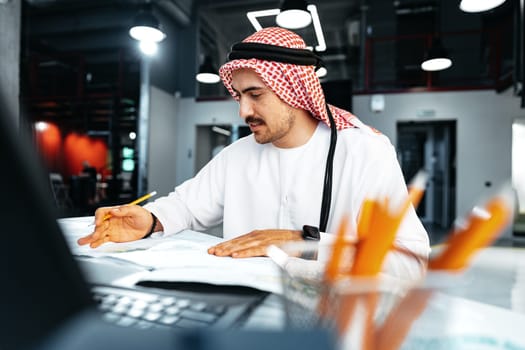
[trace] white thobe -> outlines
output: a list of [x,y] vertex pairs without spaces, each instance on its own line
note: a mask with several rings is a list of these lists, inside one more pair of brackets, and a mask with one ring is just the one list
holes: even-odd
[[[252,134],[240,139],[225,148],[206,165],[195,177],[184,182],[168,195],[146,205],[147,209],[155,214],[164,227],[164,234],[173,234],[185,229],[203,230],[223,222],[223,238],[230,239],[257,229],[281,229],[302,230],[303,225],[319,226],[325,167],[330,138],[330,129],[321,122],[308,142],[300,147],[289,149],[279,148],[270,143],[258,144]],[[344,214],[350,217],[351,232],[355,232],[356,223],[364,199],[371,196],[394,199],[406,197],[407,190],[394,148],[386,136],[374,132],[365,125],[359,128],[352,128],[339,131],[333,166],[333,175],[331,208],[326,233],[322,235],[322,240],[327,239],[335,233]],[[395,240],[395,245],[406,249],[419,256],[427,257],[430,250],[428,236],[412,207],[402,223]],[[400,253],[390,253],[383,271],[401,277],[416,278],[425,270],[421,262]]]

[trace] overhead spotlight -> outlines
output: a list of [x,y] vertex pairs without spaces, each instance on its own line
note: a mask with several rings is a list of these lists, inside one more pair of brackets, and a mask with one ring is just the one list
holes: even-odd
[[506,1],[504,0],[461,0],[459,7],[462,11],[471,13],[482,12],[490,10],[497,7]]
[[148,41],[157,43],[165,39],[166,35],[160,28],[159,20],[153,15],[152,11],[151,4],[147,3],[134,19],[133,24],[129,31],[129,35],[133,38],[140,41]]
[[157,53],[158,49],[158,45],[157,42],[149,41],[144,41],[144,40],[139,42],[139,47],[142,52],[146,55],[149,56],[153,56]]
[[438,71],[443,70],[449,68],[452,64],[452,62],[448,55],[447,51],[442,45],[440,39],[436,38],[432,41],[432,45],[425,56],[425,59],[421,65],[421,68],[426,71]]
[[214,67],[212,61],[211,56],[207,55],[204,60],[204,62],[200,65],[199,72],[196,76],[196,80],[202,83],[212,84],[220,82],[220,77],[217,71]]
[[307,5],[306,1],[302,0],[284,0],[281,5],[280,12],[276,17],[276,23],[280,26],[284,28],[292,29],[296,29],[303,28],[309,25],[312,21],[312,17],[310,13],[307,9]]

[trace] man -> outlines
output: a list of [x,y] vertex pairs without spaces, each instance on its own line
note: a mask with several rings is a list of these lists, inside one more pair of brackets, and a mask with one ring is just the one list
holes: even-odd
[[[158,235],[173,234],[185,229],[201,230],[223,222],[223,234],[226,241],[209,249],[208,253],[220,256],[244,257],[265,255],[269,245],[315,237],[314,227],[321,227],[321,240],[328,239],[336,230],[343,217],[348,215],[354,233],[363,200],[372,194],[394,199],[406,196],[406,187],[393,147],[387,138],[364,124],[349,112],[326,104],[313,63],[286,63],[289,56],[313,56],[306,53],[304,41],[297,34],[281,28],[265,28],[246,38],[230,55],[231,60],[221,67],[220,75],[227,89],[239,103],[239,114],[250,127],[252,134],[229,145],[215,157],[193,178],[183,183],[168,195],[144,206],[125,206],[97,209],[95,217],[96,230],[91,234],[79,240],[79,244],[90,244],[92,248],[109,241],[120,242],[140,239],[154,232]],[[424,270],[424,262],[429,252],[428,236],[412,207],[400,228],[394,244],[411,254],[390,253],[384,268],[385,272],[409,278],[417,278]],[[331,198],[325,199],[327,153],[334,152],[333,161]],[[329,214],[319,219],[323,202],[328,202]],[[331,150],[331,131],[337,136],[336,148]],[[107,213],[111,213],[111,219],[102,220]]]

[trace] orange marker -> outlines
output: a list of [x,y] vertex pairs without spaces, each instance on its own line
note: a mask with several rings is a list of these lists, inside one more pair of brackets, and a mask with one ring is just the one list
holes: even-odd
[[489,200],[486,204],[484,208],[475,207],[469,216],[465,225],[453,231],[446,243],[443,251],[429,262],[429,268],[433,270],[457,270],[465,268],[476,250],[492,243],[503,230],[513,217],[514,197],[510,194],[502,193]]
[[357,231],[357,236],[359,241],[366,238],[370,232],[370,226],[374,219],[373,216],[374,212],[377,211],[377,201],[370,199],[365,199],[365,200],[362,206],[360,215],[358,220]]
[[318,303],[317,308],[318,314],[322,317],[327,317],[329,308],[331,307],[329,297],[330,290],[334,282],[336,281],[340,274],[341,263],[344,255],[345,248],[349,247],[348,243],[345,243],[345,237],[348,224],[348,220],[347,216],[344,216],[340,224],[333,245],[332,252],[325,268],[324,281],[324,289]]
[[[510,189],[506,188],[489,200],[483,208],[476,207],[472,211],[464,227],[454,230],[447,242],[446,247],[438,256],[430,261],[429,268],[433,270],[456,270],[465,268],[475,251],[491,243],[512,220],[515,198]],[[376,348],[380,350],[396,350],[401,346],[412,325],[424,310],[433,293],[431,289],[416,289],[409,292],[388,316],[383,325],[375,334]]]
[[[510,221],[512,217],[512,199],[510,203],[507,197],[495,197],[489,201],[484,209],[476,209],[472,211],[466,227],[453,231],[444,251],[437,257],[429,261],[429,270],[459,270],[465,268],[475,251],[491,243]],[[412,325],[424,310],[434,291],[429,289],[412,289],[390,313],[381,328],[376,332],[377,350],[396,350],[401,346],[409,332]]]
[[325,275],[325,280],[328,282],[334,282],[339,274],[342,260],[344,254],[345,246],[345,237],[348,225],[348,220],[347,216],[344,216],[339,226],[333,245],[332,253],[328,262],[326,266]]
[[408,196],[402,203],[399,209],[391,210],[388,198],[380,202],[375,201],[374,205],[365,203],[363,220],[368,219],[368,222],[357,227],[363,231],[358,234],[364,239],[359,242],[359,248],[356,250],[354,263],[350,274],[358,276],[373,276],[380,272],[385,257],[391,247],[400,224],[411,205],[417,206],[423,195],[427,179],[426,172],[420,171],[414,178],[409,186],[409,191]]

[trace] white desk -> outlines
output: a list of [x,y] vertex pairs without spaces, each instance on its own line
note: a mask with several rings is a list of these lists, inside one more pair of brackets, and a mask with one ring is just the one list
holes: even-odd
[[[271,292],[279,292],[281,285],[278,269],[269,258],[237,259],[217,257],[207,254],[206,249],[222,240],[214,236],[192,231],[186,231],[179,234],[161,238],[153,238],[127,243],[107,243],[95,249],[76,245],[76,240],[92,231],[89,224],[93,221],[92,217],[60,219],[59,223],[65,235],[72,252],[76,257],[88,281],[95,283],[115,285],[132,288],[139,281],[184,281],[242,285],[256,288]],[[284,326],[284,313],[282,301],[278,295],[272,293],[254,310],[244,324],[243,329],[283,330]]]
[[[403,349],[525,349],[525,249],[491,247],[478,254],[469,269],[462,274],[455,284],[441,290],[412,328]],[[107,244],[96,250],[76,246],[74,242],[79,237],[90,232],[91,228],[87,228],[90,218],[60,220],[75,255],[90,255],[98,258],[78,258],[88,262],[87,276],[96,281],[108,283],[131,283],[135,280],[136,273],[147,273],[147,269],[141,260],[140,253],[150,249],[161,255],[165,253],[161,245],[179,240],[197,239],[198,243],[207,247],[219,241],[217,237],[190,232],[161,239],[149,239],[129,244]],[[284,313],[282,303],[278,295],[272,293],[251,316],[244,326],[247,329],[282,329],[284,325]],[[131,258],[140,264],[125,263],[121,260],[108,260],[97,266],[106,256]],[[173,265],[163,262],[165,266],[177,267],[177,262]],[[107,270],[108,262],[114,267]],[[174,261],[182,261],[180,255]],[[176,244],[172,248],[176,250]]]
[[434,300],[430,302],[427,308],[412,328],[404,349],[513,349],[525,350],[525,249],[515,248],[490,247],[481,251],[474,257],[470,267],[458,276],[452,279],[453,283],[445,286]]

